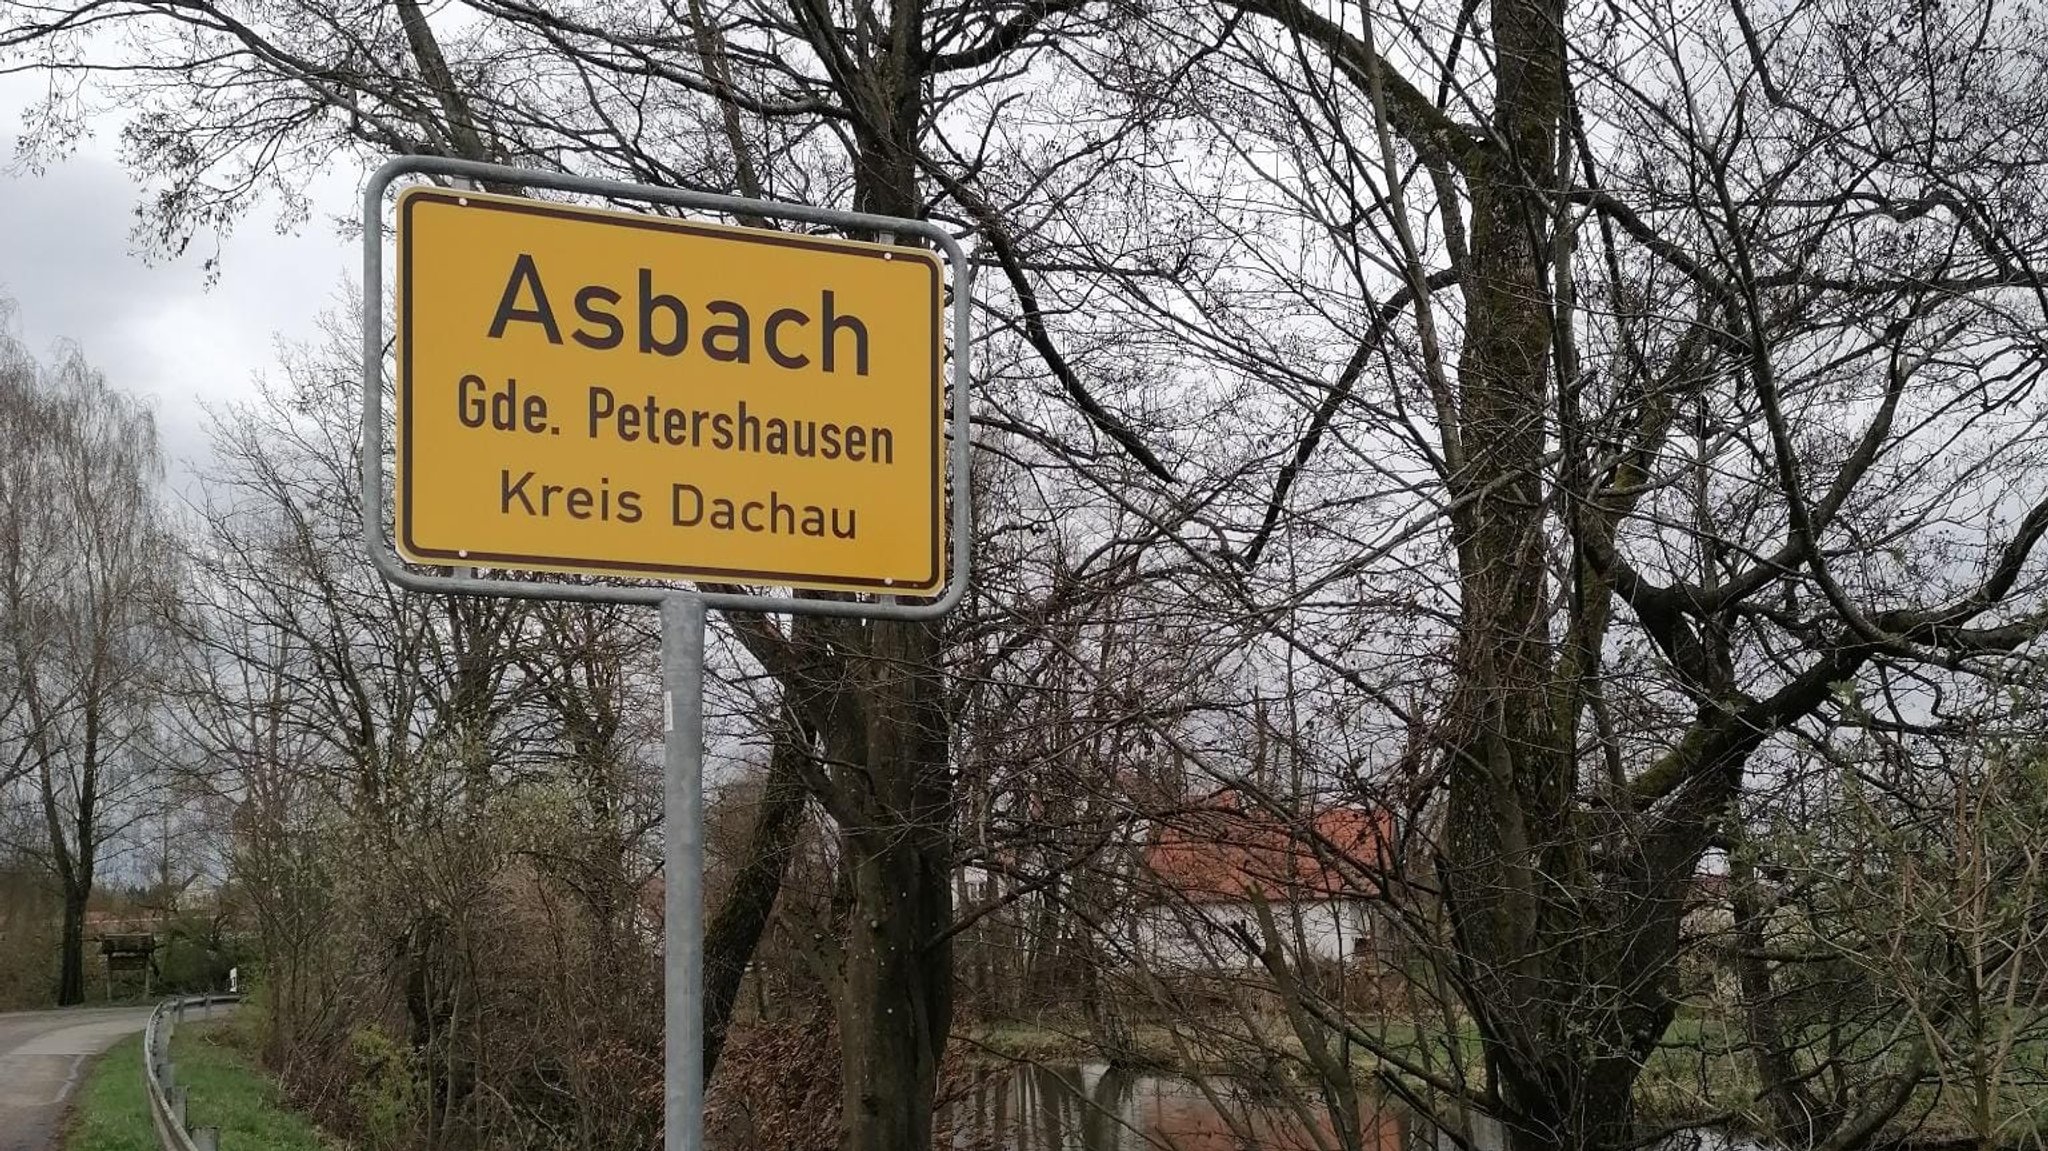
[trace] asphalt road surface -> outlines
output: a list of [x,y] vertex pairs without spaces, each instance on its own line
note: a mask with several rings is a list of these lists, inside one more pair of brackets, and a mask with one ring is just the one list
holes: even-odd
[[143,1030],[150,1013],[150,1007],[89,1009],[0,1014],[0,1151],[55,1151],[67,1102],[78,1088],[91,1058],[128,1034]]

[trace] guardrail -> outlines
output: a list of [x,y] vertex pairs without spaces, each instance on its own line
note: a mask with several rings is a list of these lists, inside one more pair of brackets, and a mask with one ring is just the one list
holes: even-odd
[[187,1128],[187,1088],[176,1083],[176,1068],[170,1057],[170,1043],[176,1027],[194,1007],[205,1017],[212,1014],[214,1006],[239,1003],[240,994],[186,996],[162,1002],[153,1011],[144,1030],[143,1070],[149,1107],[160,1151],[219,1151],[219,1129],[215,1127]]

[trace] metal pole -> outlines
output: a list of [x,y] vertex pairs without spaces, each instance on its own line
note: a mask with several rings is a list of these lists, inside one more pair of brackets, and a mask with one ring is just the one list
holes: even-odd
[[702,849],[703,676],[706,612],[705,600],[691,592],[666,597],[661,604],[664,701],[664,841],[665,1151],[701,1151],[703,1082]]

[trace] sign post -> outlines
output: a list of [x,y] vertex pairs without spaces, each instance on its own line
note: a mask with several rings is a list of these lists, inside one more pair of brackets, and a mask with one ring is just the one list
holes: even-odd
[[[368,556],[385,580],[411,591],[658,606],[664,683],[665,1151],[700,1151],[703,1145],[702,845],[705,623],[709,608],[907,621],[939,618],[961,601],[969,578],[969,266],[952,235],[928,222],[696,193],[430,157],[400,157],[378,169],[365,191],[361,508]],[[409,173],[930,241],[930,248],[864,243],[425,186],[406,188],[397,202],[394,493],[386,507],[383,304],[386,194]],[[479,578],[476,567],[618,579],[716,581],[713,586]],[[733,585],[855,593],[827,599],[731,589]]]
[[702,844],[703,676],[706,612],[702,598],[684,592],[665,598],[660,606],[664,707],[664,876],[664,989],[665,995],[664,1126],[666,1151],[700,1151],[703,1105]]

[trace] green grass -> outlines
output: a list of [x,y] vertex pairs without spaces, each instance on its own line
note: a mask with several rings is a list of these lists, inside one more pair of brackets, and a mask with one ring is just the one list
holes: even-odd
[[[188,1123],[220,1127],[220,1145],[227,1151],[262,1148],[266,1151],[325,1151],[326,1146],[309,1120],[284,1108],[274,1085],[233,1045],[234,1031],[227,1021],[188,1021],[175,1031],[172,1054],[179,1082],[188,1088]],[[141,1036],[125,1039],[102,1057],[78,1097],[66,1136],[65,1151],[156,1151],[140,1072]]]
[[150,1124],[141,1073],[142,1036],[137,1034],[120,1041],[101,1057],[75,1099],[64,1143],[65,1151],[156,1151],[155,1136]]

